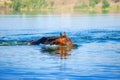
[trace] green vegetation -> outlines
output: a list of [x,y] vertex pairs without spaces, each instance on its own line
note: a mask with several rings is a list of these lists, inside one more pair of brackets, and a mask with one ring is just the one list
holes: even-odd
[[13,1],[12,6],[12,7],[15,11],[19,11],[20,10],[20,6],[21,6],[20,0],[11,0]]
[[58,13],[65,12],[80,11],[94,13],[102,11],[100,12],[107,12],[102,10],[116,10],[116,12],[118,11],[119,13],[120,9],[120,0],[75,0],[77,1],[71,0],[2,0],[2,1],[0,0],[0,13],[3,13],[5,10],[5,12],[9,12],[12,11],[10,12],[25,13],[23,12],[27,13],[25,12],[30,13],[45,13],[43,12],[47,13],[51,12]]
[[89,6],[93,8],[94,8],[96,4],[97,4],[102,0],[89,0]]
[[88,5],[84,4],[80,5],[81,4],[78,4],[74,6],[74,9],[88,9]]
[[40,9],[46,6],[47,6],[47,4],[45,0],[11,0],[12,2],[12,6],[10,7],[12,7],[14,11],[18,11],[26,9],[28,10],[33,9]]
[[4,3],[5,7],[7,4],[6,0]]
[[107,0],[103,0],[102,3],[102,8],[105,9],[109,7],[110,6]]

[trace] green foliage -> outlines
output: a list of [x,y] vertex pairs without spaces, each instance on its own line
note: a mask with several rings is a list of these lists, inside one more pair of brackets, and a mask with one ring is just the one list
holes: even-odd
[[105,9],[109,7],[110,6],[107,0],[103,0],[102,3],[102,8]]
[[88,5],[84,4],[80,5],[75,5],[74,8],[77,9],[83,9],[88,8]]
[[[46,6],[46,1],[44,0],[11,0],[12,2],[12,7],[14,11],[18,11],[22,8],[27,8],[28,10],[31,9],[39,9]],[[53,4],[52,2],[51,5]]]
[[5,7],[7,4],[6,0],[4,3]]
[[12,0],[13,2],[12,3],[12,7],[14,10],[15,11],[19,11],[20,10],[21,2],[20,1],[22,0]]
[[[71,2],[69,6],[69,1],[70,0],[62,0],[62,3],[59,3],[56,4],[56,0],[11,0],[11,2],[5,0],[4,3],[3,7],[1,4],[0,6],[1,10],[3,8],[8,8],[14,12],[20,11],[20,12],[24,11],[22,12],[26,11],[27,12],[32,12],[33,10],[33,12],[37,11],[35,12],[40,11],[38,12],[42,11],[40,12],[44,11],[43,12],[48,10],[53,11],[51,10],[56,10],[67,5],[68,5],[68,7],[71,7],[67,10],[71,10],[69,9],[73,8],[77,10],[79,9],[80,10],[84,10],[82,11],[87,10],[85,11],[89,10],[92,10],[97,11],[97,9],[100,10],[102,8],[102,10],[109,10],[107,9],[111,10],[110,9],[120,10],[120,6],[119,3],[116,2],[120,2],[120,0],[111,0],[111,1],[107,0],[89,0],[83,3],[81,0],[79,3],[72,3],[73,4],[75,4],[71,6],[71,5]],[[98,3],[102,3],[102,7],[101,8],[101,4],[99,5],[96,4],[100,4]],[[114,2],[110,5],[109,2],[113,1],[111,2]],[[111,6],[112,5],[113,4],[114,5],[115,3],[115,6]],[[57,4],[59,5],[58,7]],[[65,9],[67,9],[66,7]],[[106,11],[102,11],[104,12]]]
[[97,5],[101,0],[94,0]]
[[96,7],[94,6],[100,2],[100,0],[89,0],[89,6],[92,7]]
[[9,4],[9,8],[12,8],[12,4]]

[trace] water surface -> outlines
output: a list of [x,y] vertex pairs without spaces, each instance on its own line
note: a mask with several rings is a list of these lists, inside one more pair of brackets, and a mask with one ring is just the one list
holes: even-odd
[[[100,15],[0,15],[0,80],[32,80],[30,79],[37,80],[42,80],[40,79],[47,80],[47,79],[54,80],[87,80],[119,80],[120,78],[120,24],[120,15],[108,14],[102,14]],[[73,42],[73,43],[78,45],[78,47],[65,52],[70,55],[63,58],[61,58],[61,56],[55,52],[45,51],[43,51],[43,47],[53,47],[55,46],[51,46],[47,45],[48,46],[40,45],[26,45],[27,43],[28,42],[32,40],[36,40],[44,36],[59,36],[59,32],[63,32],[65,31],[66,32],[68,36]]]

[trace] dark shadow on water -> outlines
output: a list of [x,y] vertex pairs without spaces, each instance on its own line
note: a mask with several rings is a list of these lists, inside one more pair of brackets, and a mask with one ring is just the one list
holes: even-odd
[[77,49],[79,47],[76,45],[72,46],[63,46],[49,47],[43,47],[41,48],[41,52],[50,54],[51,55],[57,55],[61,58],[59,59],[67,59],[67,55],[68,56],[72,55],[70,53],[73,49]]

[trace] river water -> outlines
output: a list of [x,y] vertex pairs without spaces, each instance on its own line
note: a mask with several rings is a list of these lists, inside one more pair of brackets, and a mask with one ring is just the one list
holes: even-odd
[[[100,14],[70,15],[66,14],[56,15],[46,14],[48,15],[0,15],[0,80],[120,80],[120,15],[118,14]],[[44,49],[47,47],[52,48],[50,47],[55,48],[55,46],[45,45],[27,45],[28,41],[35,40],[39,39],[44,36],[59,36],[60,31],[61,32],[66,32],[68,37],[73,41],[73,43],[77,45],[77,47],[76,48],[68,49],[58,49],[50,50]],[[62,51],[60,50],[64,50],[64,55],[59,55],[61,54],[56,53],[56,51]]]

